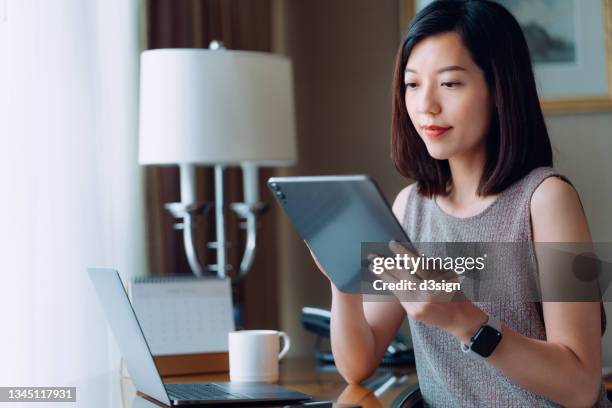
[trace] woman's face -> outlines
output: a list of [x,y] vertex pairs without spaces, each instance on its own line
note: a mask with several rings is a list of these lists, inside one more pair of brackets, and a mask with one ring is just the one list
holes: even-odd
[[492,104],[492,99],[482,71],[475,63],[457,33],[450,32],[423,39],[413,47],[405,68],[404,81],[406,85],[405,103],[410,119],[425,144],[430,155],[434,158],[440,160],[463,156],[468,157],[484,149],[484,142],[490,123]]

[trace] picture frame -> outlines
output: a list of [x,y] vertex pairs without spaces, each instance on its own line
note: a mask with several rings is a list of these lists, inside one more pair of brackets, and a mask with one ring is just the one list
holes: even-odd
[[[515,16],[523,28],[530,47],[541,105],[545,113],[553,113],[612,110],[612,0],[551,0],[518,0],[495,0],[507,7]],[[404,33],[413,15],[433,0],[399,0],[399,21],[401,37]],[[538,41],[543,36],[550,41]]]

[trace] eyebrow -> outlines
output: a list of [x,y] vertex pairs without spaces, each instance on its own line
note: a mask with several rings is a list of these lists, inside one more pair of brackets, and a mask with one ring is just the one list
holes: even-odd
[[[437,72],[439,74],[444,72],[453,71],[467,71],[467,69],[457,65],[451,65],[439,69]],[[406,67],[404,72],[417,73],[417,71],[410,68]]]

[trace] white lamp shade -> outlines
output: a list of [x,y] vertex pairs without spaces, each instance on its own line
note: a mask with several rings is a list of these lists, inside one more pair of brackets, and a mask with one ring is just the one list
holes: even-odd
[[293,87],[291,63],[286,57],[257,52],[198,49],[157,49],[144,51],[141,56],[140,109],[140,133],[139,160],[141,164],[238,164],[242,162],[253,162],[265,166],[293,164],[297,157]]

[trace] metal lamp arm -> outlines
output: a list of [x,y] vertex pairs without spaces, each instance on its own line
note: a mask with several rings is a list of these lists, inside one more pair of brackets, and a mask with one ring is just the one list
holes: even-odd
[[207,212],[211,206],[209,203],[196,203],[196,182],[195,167],[190,164],[180,164],[180,180],[181,202],[165,204],[165,208],[176,218],[183,221],[174,224],[174,228],[178,230],[182,229],[183,233],[185,253],[190,267],[193,273],[197,276],[204,276],[207,272],[200,262],[196,249],[194,238],[194,222],[197,217]]
[[257,221],[259,216],[267,209],[267,205],[259,201],[259,185],[258,168],[256,164],[248,162],[241,163],[243,179],[244,202],[231,204],[231,209],[240,217],[245,220],[240,226],[246,230],[246,240],[245,247],[238,274],[234,278],[234,282],[239,282],[244,278],[253,265],[255,254],[257,239]]
[[244,203],[233,203],[230,207],[237,215],[245,220],[240,226],[246,230],[246,239],[244,251],[240,265],[240,270],[233,278],[233,282],[238,282],[243,279],[251,268],[253,264],[256,251],[257,235],[257,225],[258,217],[266,211],[267,205],[263,203],[259,202],[251,205]]
[[183,225],[183,229],[184,245],[188,262],[192,270],[196,276],[204,276],[205,273],[197,255],[193,238],[193,234],[192,217],[190,213],[189,215],[184,218]]

